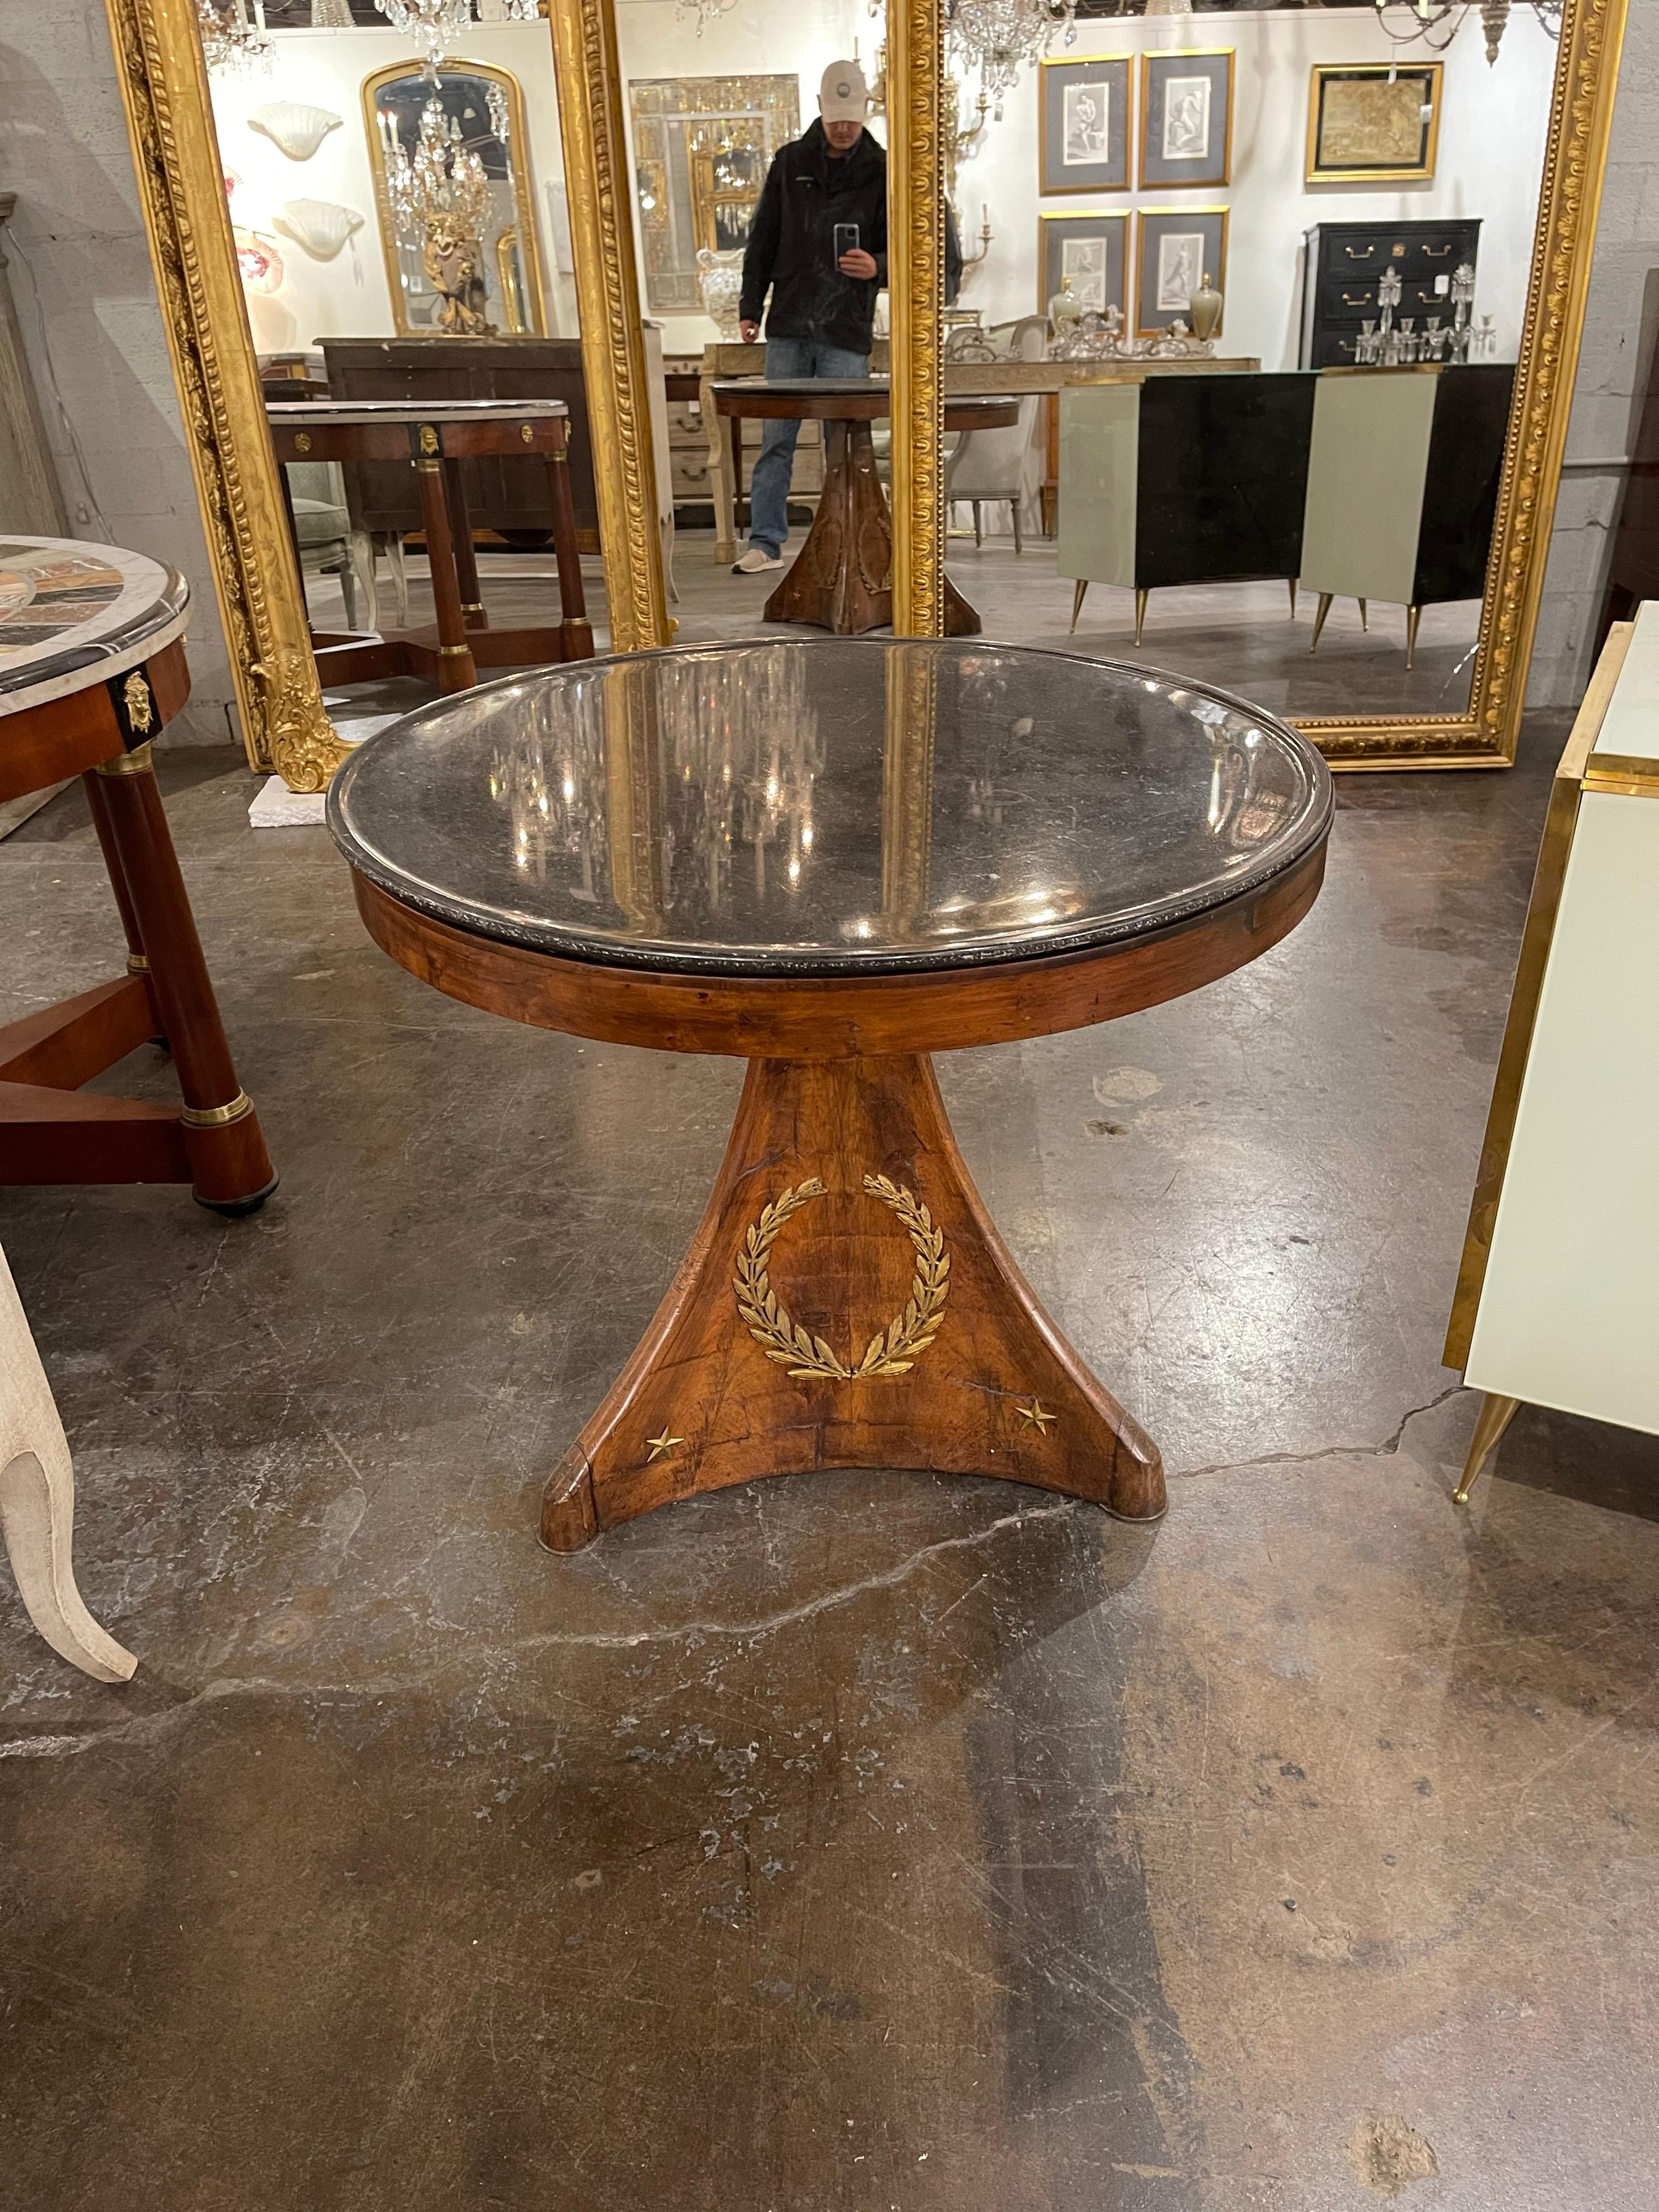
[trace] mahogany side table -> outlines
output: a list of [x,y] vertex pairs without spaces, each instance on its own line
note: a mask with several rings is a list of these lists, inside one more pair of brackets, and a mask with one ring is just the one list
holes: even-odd
[[[324,684],[348,683],[416,674],[447,694],[475,685],[479,665],[495,667],[544,665],[591,656],[594,646],[586,609],[568,462],[568,410],[562,400],[478,400],[267,402],[266,410],[277,463],[409,459],[420,489],[436,618],[434,626],[367,637],[350,633],[313,632],[313,648]],[[562,619],[558,625],[492,629],[483,600],[459,462],[483,455],[539,459],[549,469]],[[285,467],[279,466],[285,502],[289,499]]]
[[[183,642],[189,596],[183,577],[143,556],[81,541],[0,538],[0,799],[16,798],[80,775],[129,946],[125,975],[0,1028],[0,1184],[188,1182],[200,1204],[234,1217],[258,1208],[277,1182],[254,1109],[238,1082],[153,771],[151,742],[186,700],[190,686]],[[79,1087],[149,1039],[170,1047],[184,1102],[178,1109],[86,1093]]]
[[[825,480],[812,524],[794,561],[765,604],[765,620],[813,623],[840,635],[855,635],[891,624],[891,516],[877,469],[871,425],[890,415],[890,389],[887,378],[736,379],[712,383],[717,413],[738,424],[741,418],[817,420],[826,423]],[[1010,427],[1018,421],[1018,398],[994,395],[945,398],[944,428],[954,433]],[[977,635],[981,628],[979,615],[945,577],[945,629],[950,636]]]
[[1000,1475],[1152,1519],[1166,1502],[1159,1453],[1043,1313],[995,1230],[955,1146],[928,1054],[1086,1026],[1191,992],[1267,951],[1309,911],[1320,885],[1333,806],[1329,774],[1302,736],[1227,695],[1127,665],[1026,649],[917,641],[772,640],[639,654],[520,678],[422,710],[365,742],[333,780],[327,812],[370,934],[413,974],[455,998],[524,1022],[605,1041],[746,1058],[750,1073],[712,1198],[678,1275],[628,1364],[546,1486],[541,1532],[559,1550],[666,1502],[768,1474],[849,1465]]

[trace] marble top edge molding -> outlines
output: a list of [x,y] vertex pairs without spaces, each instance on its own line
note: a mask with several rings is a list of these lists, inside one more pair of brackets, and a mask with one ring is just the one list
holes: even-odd
[[445,400],[425,404],[400,400],[376,401],[266,401],[266,416],[286,422],[304,422],[351,423],[405,422],[410,423],[568,417],[568,404],[557,399],[480,400]]
[[[22,713],[107,680],[138,665],[183,635],[188,623],[189,587],[182,574],[143,554],[88,540],[49,538],[0,532],[0,717]],[[64,561],[82,571],[100,565],[118,580],[113,584],[88,576],[89,608],[76,608],[72,592],[48,572]],[[52,621],[53,600],[62,601],[64,619]]]
[[[327,799],[326,823],[343,858],[367,879],[403,904],[465,933],[600,967],[714,976],[839,979],[911,975],[1064,957],[1168,933],[1219,908],[1249,898],[1290,871],[1325,841],[1334,811],[1334,786],[1322,757],[1300,732],[1249,702],[1212,685],[1149,671],[1140,665],[990,641],[823,638],[712,641],[569,665],[527,677],[519,673],[418,709],[366,741],[335,778]],[[434,879],[448,872],[400,865],[350,820],[358,783],[374,775],[377,757],[458,711],[476,718],[479,706],[542,690],[593,687],[611,671],[713,663],[730,656],[885,657],[896,645],[946,661],[1014,654],[1023,662],[1093,673],[1164,698],[1173,704],[1199,700],[1241,720],[1287,762],[1300,793],[1294,820],[1261,856],[1194,889],[1171,888],[1115,913],[1086,915],[973,941],[793,945],[757,938],[720,944],[670,927],[648,938],[630,939],[613,928],[587,927],[580,917],[555,917]],[[442,817],[444,793],[422,792],[419,811],[428,821]],[[408,763],[398,763],[403,795],[412,793]]]

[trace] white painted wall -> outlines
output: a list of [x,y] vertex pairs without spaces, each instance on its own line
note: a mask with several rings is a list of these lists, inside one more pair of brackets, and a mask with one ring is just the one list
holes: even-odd
[[132,548],[181,569],[195,595],[188,640],[193,700],[170,730],[190,743],[226,742],[237,735],[234,692],[143,223],[104,9],[95,0],[0,0],[0,179],[18,196],[8,234],[9,271],[25,344],[74,534]]

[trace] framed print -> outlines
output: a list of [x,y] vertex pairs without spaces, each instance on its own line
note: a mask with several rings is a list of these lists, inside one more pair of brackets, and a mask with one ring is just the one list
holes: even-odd
[[1437,61],[1397,65],[1316,65],[1311,69],[1305,179],[1309,185],[1431,179],[1435,173],[1443,64]]
[[1128,189],[1132,181],[1129,145],[1132,57],[1124,55],[1081,60],[1043,61],[1039,70],[1041,112],[1040,193],[1047,195],[1079,191],[1111,191]]
[[1153,336],[1169,330],[1177,319],[1190,324],[1190,296],[1206,280],[1224,294],[1228,210],[1224,208],[1183,209],[1138,212],[1135,331],[1137,336]]
[[1040,216],[1040,312],[1046,312],[1049,297],[1059,292],[1067,276],[1082,310],[1103,313],[1111,306],[1127,311],[1127,215],[1100,213]]
[[1231,48],[1203,51],[1144,52],[1141,57],[1139,182],[1142,188],[1221,187],[1230,183],[1234,52]]

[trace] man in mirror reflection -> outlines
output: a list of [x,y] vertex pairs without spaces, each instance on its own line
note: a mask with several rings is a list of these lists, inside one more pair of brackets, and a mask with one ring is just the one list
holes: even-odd
[[[861,378],[867,375],[877,298],[887,278],[886,153],[866,128],[868,88],[856,61],[836,61],[823,74],[818,117],[800,137],[782,146],[773,159],[754,216],[744,256],[739,310],[743,340],[753,344],[765,331],[767,378]],[[750,544],[732,573],[748,574],[780,568],[788,533],[787,500],[799,422],[766,421],[751,481]],[[946,210],[946,295],[954,298],[961,276],[962,255]]]

